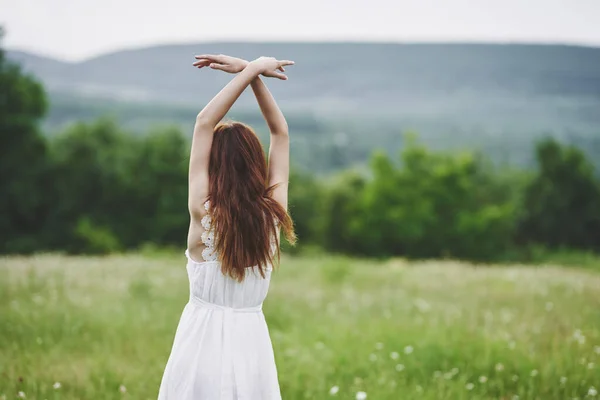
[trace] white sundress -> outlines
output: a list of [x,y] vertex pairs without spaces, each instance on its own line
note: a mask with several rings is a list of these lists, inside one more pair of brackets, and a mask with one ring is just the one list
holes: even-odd
[[[170,356],[166,365],[158,396],[158,400],[264,400],[281,399],[273,350],[266,322],[262,310],[262,304],[267,294],[272,270],[268,268],[263,279],[256,268],[248,268],[244,279],[241,283],[221,273],[221,266],[214,248],[214,233],[211,228],[211,217],[207,214],[201,221],[205,231],[201,238],[205,246],[202,262],[193,261],[186,249],[187,269],[190,286],[190,299],[183,311],[176,333]],[[209,211],[209,205],[206,201],[205,208]]]

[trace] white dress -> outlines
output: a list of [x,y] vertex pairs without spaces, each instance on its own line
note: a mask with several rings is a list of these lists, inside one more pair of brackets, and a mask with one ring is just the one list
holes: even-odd
[[[272,345],[262,309],[262,304],[267,294],[272,270],[268,268],[263,279],[255,268],[247,269],[245,278],[242,283],[222,274],[221,267],[214,250],[214,234],[210,228],[210,216],[206,215],[202,221],[205,231],[201,239],[206,247],[202,254],[204,261],[194,261],[186,250],[188,276],[190,285],[190,299],[184,309],[176,332],[172,350],[165,369],[158,396],[158,400],[264,400],[281,399]],[[204,206],[208,211],[208,202]]]

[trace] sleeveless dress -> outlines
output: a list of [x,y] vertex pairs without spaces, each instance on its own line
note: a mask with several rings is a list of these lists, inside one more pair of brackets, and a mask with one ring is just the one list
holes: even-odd
[[[273,350],[266,322],[262,310],[262,304],[268,291],[272,269],[267,269],[264,279],[256,268],[247,268],[244,281],[239,282],[223,274],[214,247],[214,233],[211,228],[211,219],[208,213],[201,221],[205,231],[201,237],[205,247],[202,253],[203,261],[194,261],[186,250],[188,276],[190,287],[190,298],[183,311],[175,336],[170,356],[165,369],[158,396],[158,400],[266,400],[281,399]],[[209,205],[207,201],[204,208],[209,212]]]

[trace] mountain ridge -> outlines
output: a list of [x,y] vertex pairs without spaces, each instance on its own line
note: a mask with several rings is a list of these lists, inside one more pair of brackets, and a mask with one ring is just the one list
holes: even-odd
[[566,47],[596,49],[600,49],[600,44],[588,43],[552,41],[545,42],[523,41],[412,41],[401,41],[397,40],[383,41],[336,40],[324,41],[320,40],[310,41],[303,40],[293,41],[266,41],[256,40],[252,41],[236,40],[211,40],[202,42],[192,41],[177,41],[125,47],[103,52],[77,60],[68,60],[54,55],[44,54],[31,50],[27,50],[16,47],[10,47],[4,50],[10,53],[21,53],[40,58],[67,64],[80,64],[100,58],[107,55],[139,51],[140,50],[155,49],[163,47],[180,46],[196,46],[221,44],[225,45],[264,44],[270,45],[303,44],[315,44],[334,45],[338,44],[365,45],[381,44],[398,45],[416,45],[421,46],[434,45],[451,46],[455,45],[464,46],[505,46],[562,47]]
[[[295,148],[307,156],[297,157],[311,164],[338,157],[337,165],[350,165],[365,158],[373,148],[384,148],[394,152],[400,147],[399,133],[416,130],[427,144],[437,148],[461,147],[480,148],[503,154],[501,160],[528,159],[532,142],[547,133],[566,140],[575,137],[579,144],[600,135],[600,47],[540,44],[388,43],[312,43],[210,42],[204,43],[150,46],[113,52],[78,63],[62,62],[20,52],[7,51],[7,55],[40,79],[49,92],[51,107],[45,127],[55,131],[76,120],[90,120],[110,112],[126,127],[142,133],[155,124],[175,124],[188,131],[195,113],[231,79],[231,75],[209,69],[199,71],[192,67],[193,56],[202,52],[230,54],[249,59],[262,55],[271,55],[296,60],[296,65],[288,69],[289,81],[266,80],[267,84],[288,117],[295,132]],[[253,96],[246,90],[234,108],[234,112],[253,112],[252,122],[261,121]]]

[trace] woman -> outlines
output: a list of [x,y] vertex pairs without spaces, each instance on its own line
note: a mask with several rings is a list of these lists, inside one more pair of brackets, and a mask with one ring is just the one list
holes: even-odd
[[[260,75],[287,80],[283,69],[294,62],[262,57],[251,62],[228,56],[200,55],[194,65],[199,68],[207,67],[237,74],[204,108],[197,116],[193,135],[189,171],[189,208],[191,220],[188,236],[187,269],[190,285],[190,300],[183,312],[160,387],[159,400],[226,400],[239,399],[260,400],[281,399],[272,346],[261,306],[266,296],[274,263],[279,260],[279,230],[283,229],[288,241],[295,242],[292,220],[286,211],[289,167],[289,140],[287,123],[271,94],[261,80]],[[271,133],[268,167],[260,142],[250,127],[237,122],[220,123],[222,119],[249,84],[252,88]]]

